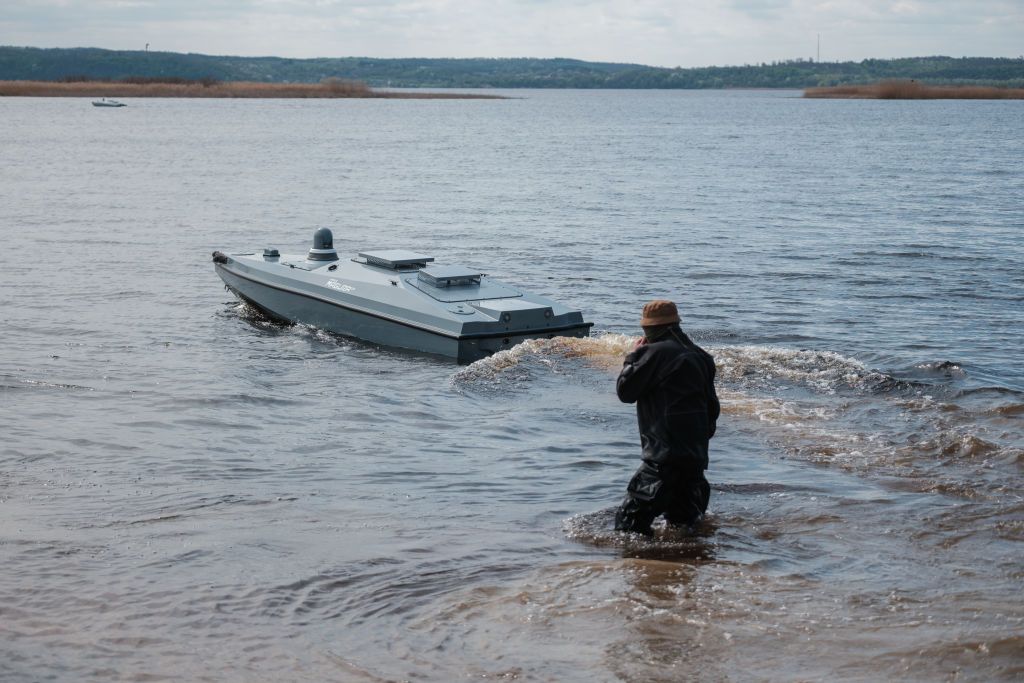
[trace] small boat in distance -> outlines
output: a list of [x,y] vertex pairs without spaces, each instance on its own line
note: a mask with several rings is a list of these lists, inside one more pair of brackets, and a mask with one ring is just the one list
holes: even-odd
[[593,323],[585,322],[581,312],[494,280],[478,270],[454,265],[435,265],[434,257],[402,249],[365,251],[350,259],[341,260],[333,246],[332,232],[323,227],[314,234],[313,248],[305,255],[281,255],[276,248],[265,248],[261,254],[212,252],[216,271],[230,291],[271,318],[288,323],[300,323],[373,343],[451,357],[462,363],[469,363],[533,338],[588,337]]
[[124,107],[128,105],[112,99],[101,98],[101,100],[97,101],[92,101],[92,105],[95,107]]

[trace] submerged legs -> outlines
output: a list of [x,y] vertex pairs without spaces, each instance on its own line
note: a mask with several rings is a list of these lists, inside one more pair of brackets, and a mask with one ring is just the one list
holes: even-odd
[[627,486],[627,494],[616,514],[615,530],[635,532],[647,535],[652,534],[651,523],[658,516],[663,514],[670,525],[692,527],[700,522],[707,508],[710,496],[710,486],[701,471],[644,461]]

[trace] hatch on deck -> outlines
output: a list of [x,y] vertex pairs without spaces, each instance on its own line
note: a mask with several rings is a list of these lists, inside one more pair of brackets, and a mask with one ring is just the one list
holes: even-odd
[[433,287],[441,288],[466,285],[480,285],[482,273],[462,266],[446,266],[432,265],[419,270],[418,279]]
[[358,253],[358,257],[364,258],[367,264],[393,270],[405,269],[415,267],[420,269],[435,258],[407,250],[397,249],[395,250],[385,250],[362,252]]
[[409,275],[403,278],[408,285],[422,292],[433,299],[446,303],[522,297],[523,293],[511,287],[489,279],[485,279],[478,273],[479,281],[471,285],[455,286],[431,285],[427,279],[422,277],[422,270],[414,275]]

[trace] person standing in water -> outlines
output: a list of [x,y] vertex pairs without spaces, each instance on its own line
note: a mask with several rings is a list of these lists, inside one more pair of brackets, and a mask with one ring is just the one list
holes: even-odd
[[662,513],[669,524],[694,529],[701,521],[709,503],[710,487],[704,476],[708,463],[709,440],[715,433],[720,406],[714,386],[716,368],[712,356],[692,341],[681,329],[676,304],[666,300],[656,300],[644,305],[641,322],[644,335],[626,358],[616,384],[617,395],[624,403],[636,403],[643,462],[628,484],[626,497],[616,513],[614,529],[651,535],[651,522]]

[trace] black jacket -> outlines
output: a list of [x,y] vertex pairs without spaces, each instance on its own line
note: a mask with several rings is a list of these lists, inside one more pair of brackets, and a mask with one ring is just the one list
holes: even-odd
[[636,403],[643,459],[648,462],[706,469],[708,465],[708,442],[715,432],[720,406],[714,387],[715,365],[712,356],[694,343],[677,327],[663,340],[641,346],[628,354],[616,385],[618,397],[625,403]]

